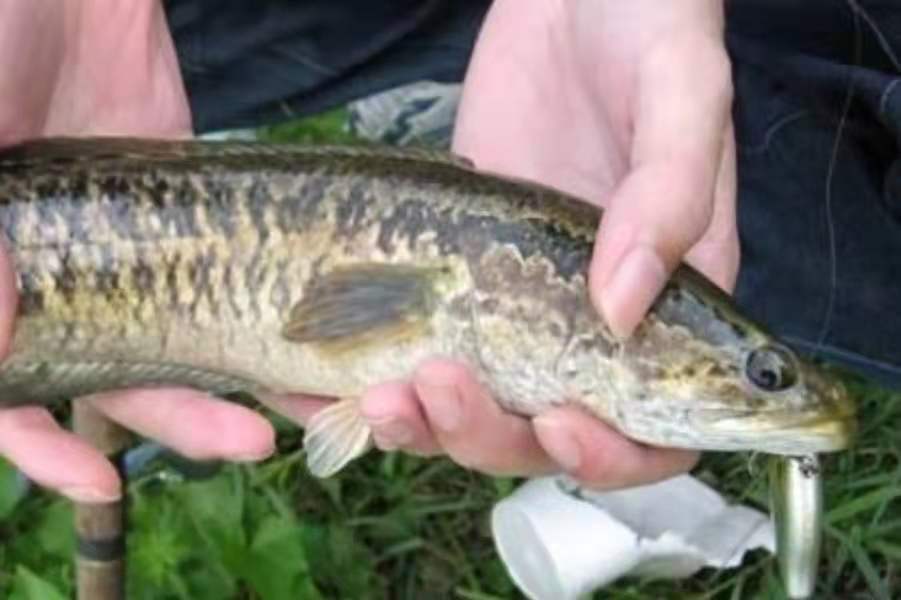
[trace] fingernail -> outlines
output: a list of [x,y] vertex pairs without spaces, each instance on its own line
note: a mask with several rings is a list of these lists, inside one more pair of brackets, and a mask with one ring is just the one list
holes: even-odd
[[581,448],[572,434],[555,419],[548,417],[537,417],[533,424],[541,445],[554,461],[558,463],[565,471],[572,472],[578,470],[582,463]]
[[64,488],[61,490],[64,495],[78,502],[91,504],[100,503],[109,503],[118,501],[121,497],[117,494],[111,494],[95,488],[78,486]]
[[455,387],[451,386],[419,385],[420,395],[430,421],[439,428],[448,432],[456,430],[459,426],[461,419],[461,402]]
[[396,419],[389,418],[379,421],[370,423],[373,429],[373,436],[378,447],[384,451],[392,451],[407,445],[413,441],[413,433],[409,427],[404,423]]
[[621,262],[601,292],[600,299],[603,314],[615,336],[622,338],[629,337],[643,317],[647,309],[653,302],[666,282],[666,271],[663,261],[649,246],[639,245],[630,250]]

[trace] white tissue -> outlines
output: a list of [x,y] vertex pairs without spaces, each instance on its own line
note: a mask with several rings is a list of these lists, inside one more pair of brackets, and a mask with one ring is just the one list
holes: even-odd
[[655,484],[610,492],[596,492],[582,489],[562,478],[549,477],[530,481],[496,506],[492,514],[492,531],[498,551],[516,585],[532,600],[574,600],[626,576],[653,578],[686,578],[704,567],[729,568],[738,566],[747,552],[759,548],[774,552],[775,534],[772,522],[768,515],[741,505],[729,506],[718,493],[691,476],[683,475]]

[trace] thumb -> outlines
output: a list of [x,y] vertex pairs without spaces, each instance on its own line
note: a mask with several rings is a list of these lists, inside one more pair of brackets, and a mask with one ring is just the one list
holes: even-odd
[[600,226],[590,273],[592,298],[613,332],[620,337],[629,337],[683,257],[708,230],[714,211],[714,190],[723,151],[724,131],[728,128],[731,99],[729,64],[721,42],[707,35],[697,35],[669,41],[650,51],[639,68],[630,170],[610,199]]

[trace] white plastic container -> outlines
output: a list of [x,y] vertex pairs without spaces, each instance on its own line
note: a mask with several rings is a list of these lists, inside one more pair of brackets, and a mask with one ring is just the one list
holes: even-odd
[[725,568],[738,566],[747,550],[763,547],[772,552],[775,546],[773,525],[767,515],[742,506],[729,506],[716,492],[692,477],[684,475],[651,485],[604,493],[585,490],[560,478],[549,477],[530,481],[496,506],[492,514],[492,531],[497,549],[512,579],[524,594],[533,600],[576,600],[627,575],[662,578],[685,578],[706,566]]

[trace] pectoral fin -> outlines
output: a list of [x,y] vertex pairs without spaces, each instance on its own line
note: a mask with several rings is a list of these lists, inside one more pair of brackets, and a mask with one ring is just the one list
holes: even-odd
[[355,348],[377,341],[382,343],[415,334],[422,329],[433,309],[435,276],[441,269],[375,264],[366,264],[336,270],[323,276],[306,289],[303,297],[293,308],[282,333],[285,337],[293,342],[317,344],[326,349],[339,350]]
[[304,438],[304,445],[307,455],[307,465],[313,475],[319,477],[328,477],[338,472],[352,460],[364,454],[371,446],[371,429],[360,413],[359,400],[354,398],[339,401],[315,414],[308,423]]

